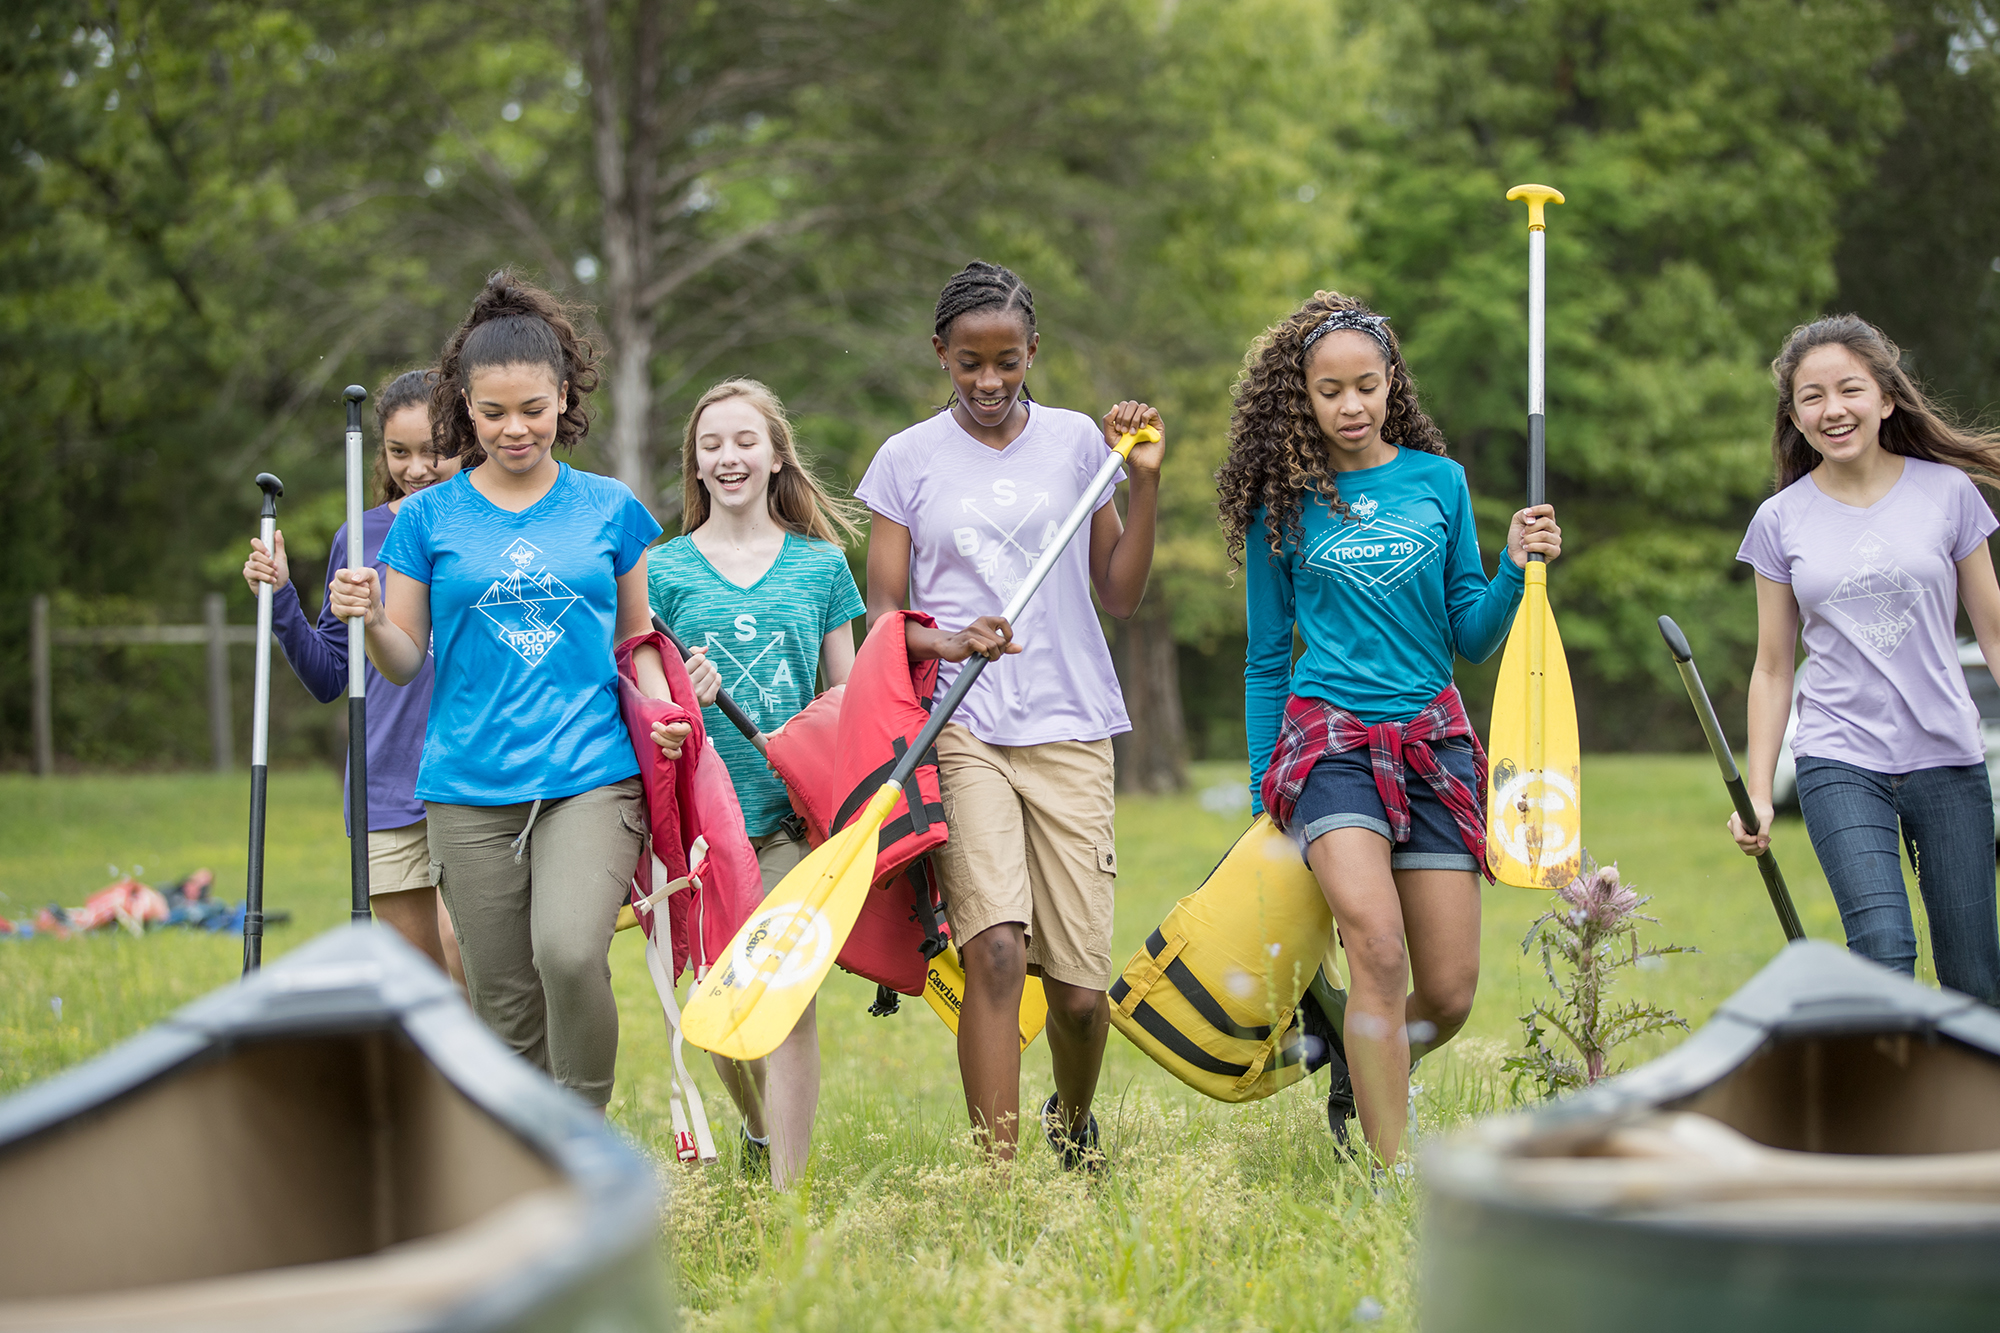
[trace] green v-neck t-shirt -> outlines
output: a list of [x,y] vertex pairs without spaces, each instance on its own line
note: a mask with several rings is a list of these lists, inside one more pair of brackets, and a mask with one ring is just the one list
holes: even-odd
[[[759,579],[745,587],[725,579],[685,534],[654,548],[648,556],[649,604],[689,649],[702,645],[722,676],[722,688],[767,735],[800,711],[814,698],[823,637],[863,614],[865,606],[842,550],[829,542],[787,533],[778,557]],[[774,831],[792,807],[783,785],[749,741],[712,705],[704,721],[729,771],[751,837]]]

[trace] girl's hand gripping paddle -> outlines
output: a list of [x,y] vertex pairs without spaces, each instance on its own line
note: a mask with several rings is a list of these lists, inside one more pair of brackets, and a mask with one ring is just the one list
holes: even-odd
[[[1761,826],[1698,671],[1687,639],[1674,621],[1664,614],[1657,621],[1722,773],[1722,777],[1745,830],[1754,836]],[[1773,853],[1767,848],[1756,860],[1780,924],[1789,941],[1805,938],[1794,904]]]
[[[1529,554],[1524,597],[1505,648],[1493,706],[1489,745],[1491,760],[1487,833],[1487,863],[1496,880],[1520,887],[1558,888],[1581,873],[1580,750],[1573,696],[1563,648],[1547,597],[1545,564],[1540,553]],[[1562,193],[1544,185],[1514,186],[1506,198],[1527,200],[1529,208],[1529,433],[1528,506],[1545,504],[1545,204],[1564,202]]]
[[[766,898],[733,939],[726,955],[691,995],[683,1020],[686,1038],[708,1051],[739,1060],[762,1058],[782,1042],[820,986],[854,924],[873,881],[881,827],[901,797],[902,789],[989,661],[976,653],[966,663],[922,730],[860,815],[810,853]],[[1054,566],[1135,444],[1161,438],[1151,427],[1123,435],[1000,615],[1012,624]]]

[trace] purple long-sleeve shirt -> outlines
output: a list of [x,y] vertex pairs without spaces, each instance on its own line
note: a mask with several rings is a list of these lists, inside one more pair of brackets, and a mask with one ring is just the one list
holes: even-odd
[[[416,678],[400,687],[385,679],[371,663],[366,664],[368,829],[381,830],[406,827],[426,818],[425,807],[415,794],[434,679],[434,658],[427,656]],[[293,671],[320,702],[330,702],[346,693],[348,681],[348,624],[333,615],[325,599],[316,624],[306,620],[294,579],[273,596],[273,630]],[[385,567],[377,557],[396,515],[384,504],[363,513],[363,556],[386,581]],[[346,525],[336,533],[326,582],[345,565]],[[343,785],[343,819],[350,832],[352,824],[345,781]]]

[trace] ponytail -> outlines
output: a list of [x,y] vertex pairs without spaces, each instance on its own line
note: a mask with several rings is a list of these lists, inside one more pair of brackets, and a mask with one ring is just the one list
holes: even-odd
[[446,342],[431,395],[432,437],[442,457],[476,454],[479,447],[466,402],[472,375],[481,370],[516,365],[547,367],[559,391],[566,389],[567,402],[557,421],[555,444],[568,448],[587,435],[590,418],[585,399],[599,385],[596,350],[577,330],[571,310],[555,296],[503,269],[492,274],[473,302],[465,320]]

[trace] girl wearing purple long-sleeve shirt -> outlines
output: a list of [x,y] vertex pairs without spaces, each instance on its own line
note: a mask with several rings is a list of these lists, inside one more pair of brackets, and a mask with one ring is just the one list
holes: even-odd
[[[414,793],[432,692],[433,665],[427,660],[417,677],[404,687],[388,682],[368,663],[368,807],[371,910],[464,985],[452,925],[430,880],[425,807]],[[363,559],[380,569],[379,553],[404,497],[454,476],[469,460],[439,457],[431,441],[429,403],[435,371],[408,371],[389,381],[375,396],[379,440],[373,477],[380,503],[363,514]],[[255,539],[243,573],[254,591],[260,581],[274,584],[273,629],[295,674],[316,698],[327,703],[345,694],[348,682],[348,627],[324,601],[316,623],[309,621],[289,575],[282,532],[277,532],[270,553]],[[331,543],[335,554],[346,551],[345,524]]]
[[1997,521],[1973,481],[2000,478],[2000,434],[1956,428],[1937,411],[1901,368],[1898,349],[1881,332],[1855,315],[1837,315],[1797,328],[1772,366],[1779,394],[1773,440],[1779,490],[1756,513],[1737,558],[1755,570],[1759,625],[1757,658],[1749,689],[1747,786],[1762,827],[1752,836],[1733,815],[1730,830],[1747,855],[1768,847],[1775,763],[1785,730],[1801,628],[1808,654],[1797,696],[1798,725],[1793,741],[1802,814],[1841,914],[1850,950],[1908,974],[1915,972],[1916,940],[1898,853],[1907,849],[1924,901],[1939,982],[1990,1003],[2000,1003],[1992,801],[1979,715],[1967,691],[1955,641],[1955,615],[1962,604],[1988,666],[2000,666],[2000,589],[1986,543]]

